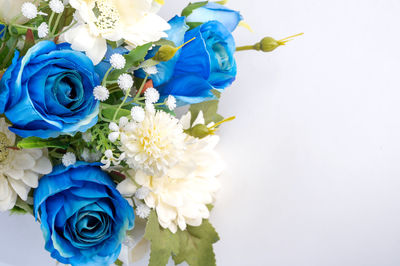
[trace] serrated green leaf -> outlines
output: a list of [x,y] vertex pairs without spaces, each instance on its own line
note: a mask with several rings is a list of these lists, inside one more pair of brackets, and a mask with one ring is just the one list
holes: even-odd
[[126,64],[124,68],[120,70],[115,70],[109,75],[108,80],[117,80],[120,75],[127,72],[130,68],[135,67],[136,67],[143,61],[147,54],[149,49],[152,47],[153,43],[148,43],[141,46],[136,47],[135,49],[129,52],[129,54],[124,55],[124,56],[126,60]]
[[178,254],[179,250],[179,239],[178,235],[173,233],[167,229],[164,229],[160,227],[156,213],[152,211],[148,219],[148,220],[144,237],[151,242],[151,250],[150,257],[149,266],[162,266],[167,264],[171,256]]
[[215,266],[216,264],[215,254],[213,250],[213,244],[219,240],[219,237],[217,233],[214,228],[208,220],[203,220],[203,223],[199,227],[188,226],[186,231],[178,231],[177,234],[179,237],[180,249],[178,254],[173,257],[175,264],[179,264],[185,261],[191,266]]
[[217,123],[223,120],[223,118],[221,115],[217,114],[219,101],[217,100],[210,100],[212,101],[207,101],[200,103],[191,105],[190,110],[190,111],[192,115],[191,120],[191,125],[197,117],[200,111],[202,111],[204,116],[205,122],[206,125],[212,122]]
[[46,148],[54,148],[67,149],[69,145],[58,140],[54,139],[43,139],[36,137],[27,137],[29,138],[22,139],[19,143],[18,141],[17,147],[21,149]]
[[181,16],[183,16],[187,17],[196,9],[204,6],[208,4],[209,1],[205,1],[201,2],[189,3],[189,5],[182,10]]

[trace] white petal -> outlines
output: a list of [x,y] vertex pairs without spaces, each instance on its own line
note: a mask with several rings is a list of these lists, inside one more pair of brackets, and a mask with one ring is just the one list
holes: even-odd
[[9,170],[8,168],[5,174],[9,177],[10,177],[10,179],[20,180],[23,176],[24,174],[24,170],[20,169],[9,168]]
[[192,126],[193,127],[199,124],[205,124],[204,116],[202,111],[200,111],[197,117],[193,123]]
[[22,180],[26,185],[32,188],[37,188],[38,184],[38,178],[39,178],[38,174],[35,173],[31,171],[25,171],[24,176],[23,174]]
[[12,166],[16,169],[21,169],[25,170],[26,169],[30,169],[34,167],[35,163],[35,161],[33,157],[29,154],[23,151],[17,153],[12,163]]
[[29,190],[30,192],[30,187],[23,183],[22,181],[18,180],[9,179],[9,181],[11,185],[14,190],[22,200],[26,201],[28,196]]
[[43,157],[37,161],[36,160],[36,164],[31,170],[35,172],[43,175],[48,174],[52,172],[52,165],[50,161],[47,157]]
[[191,125],[191,112],[189,112],[187,113],[181,117],[180,122],[184,130],[190,129]]
[[126,179],[117,185],[117,189],[123,196],[128,197],[132,197],[136,191],[137,189],[137,187],[133,181],[129,178]]

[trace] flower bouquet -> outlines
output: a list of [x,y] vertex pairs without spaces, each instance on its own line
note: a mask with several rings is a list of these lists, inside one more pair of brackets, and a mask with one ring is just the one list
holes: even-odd
[[237,47],[231,33],[238,26],[248,27],[239,12],[224,7],[224,1],[191,3],[178,15],[167,22],[156,14],[165,1],[161,0],[0,0],[0,211],[33,215],[40,225],[45,241],[45,248],[59,263],[75,265],[128,265],[138,260],[150,249],[150,266],[166,265],[171,257],[176,264],[186,262],[190,265],[211,266],[216,264],[212,245],[219,240],[218,234],[208,220],[220,184],[217,178],[223,169],[222,160],[214,150],[220,138],[215,134],[222,124],[235,118],[225,118],[217,113],[219,99],[223,90],[235,80],[237,70],[234,55],[235,51],[254,50],[269,52],[286,43],[290,38],[277,41],[269,37],[254,45]]

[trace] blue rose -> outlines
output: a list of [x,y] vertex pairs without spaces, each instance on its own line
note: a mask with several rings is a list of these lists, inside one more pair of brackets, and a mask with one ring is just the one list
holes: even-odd
[[50,41],[42,41],[31,48],[24,57],[20,58],[17,50],[12,64],[4,74],[0,82],[0,114],[4,113],[14,126],[9,129],[21,137],[35,136],[43,138],[56,137],[63,134],[73,135],[77,132],[84,132],[97,123],[97,117],[99,110],[99,102],[94,99],[93,88],[100,84],[99,78],[94,69],[92,61],[83,53],[72,50],[68,44],[61,44],[57,45]]
[[[191,30],[187,31],[188,27],[185,22],[185,17],[175,17],[169,22],[172,28],[168,32],[168,39],[174,42],[176,46],[179,46],[195,37],[195,39],[186,45],[169,61],[158,64],[157,67],[158,73],[150,76],[154,85],[159,91],[162,99],[170,95],[176,96],[179,105],[192,104],[215,98],[211,90],[216,89],[221,91],[230,85],[235,79],[237,72],[236,62],[234,58],[234,53],[236,48],[234,39],[229,30],[221,23],[217,21],[210,21],[202,25]],[[137,75],[143,77],[144,73],[138,70]],[[150,52],[150,56],[155,54],[156,50]]]
[[40,217],[42,231],[46,242],[45,247],[55,259],[62,263],[75,266],[84,265],[110,265],[118,258],[121,248],[121,244],[124,239],[127,230],[132,229],[134,225],[134,213],[132,208],[116,189],[114,184],[108,175],[99,168],[97,164],[78,162],[73,166],[68,167],[58,166],[51,173],[40,180],[38,188],[34,192],[34,213],[36,218]]
[[210,2],[202,7],[193,10],[191,14],[187,16],[186,21],[193,23],[199,22],[203,23],[214,20],[221,22],[229,31],[233,32],[236,28],[238,26],[239,22],[243,20],[243,18],[239,12],[228,8],[223,5],[218,4],[213,2]]

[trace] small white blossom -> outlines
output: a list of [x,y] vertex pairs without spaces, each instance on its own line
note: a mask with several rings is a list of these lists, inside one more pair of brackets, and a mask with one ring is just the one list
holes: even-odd
[[108,139],[111,140],[109,141],[113,143],[117,141],[120,135],[120,133],[118,132],[113,132],[109,134],[108,137]]
[[104,156],[105,154],[105,157],[109,159],[113,157],[113,152],[110,150],[106,150]]
[[67,152],[62,158],[62,162],[65,167],[67,167],[75,164],[76,162],[76,158],[75,154],[71,152]]
[[112,66],[114,68],[119,70],[124,68],[126,63],[126,59],[121,54],[115,53],[110,57],[110,63]]
[[47,36],[49,32],[49,28],[47,23],[46,22],[42,22],[38,28],[38,36],[39,38],[43,38],[47,37]]
[[145,108],[146,112],[150,113],[151,114],[155,114],[156,110],[153,104],[151,103],[146,102]]
[[82,133],[82,139],[87,143],[91,142],[92,140],[92,134],[89,132],[84,132],[86,133]]
[[124,73],[125,74],[121,74],[118,79],[118,84],[121,89],[126,93],[130,92],[129,91],[132,87],[134,83],[132,76],[128,74]]
[[125,153],[122,153],[119,158],[115,158],[112,151],[107,149],[104,155],[105,158],[101,160],[101,163],[104,165],[100,167],[104,170],[105,170],[110,168],[112,163],[115,166],[119,165],[121,162],[121,161],[125,159],[126,155]]
[[114,132],[118,132],[119,131],[119,127],[115,122],[111,122],[109,125],[109,129]]
[[93,94],[96,100],[102,101],[102,102],[106,101],[109,97],[109,92],[107,88],[103,86],[99,85],[100,86],[95,87],[93,91]]
[[140,200],[144,200],[150,192],[149,188],[145,187],[142,187],[138,189],[135,193],[135,197]]
[[150,212],[151,211],[149,207],[144,204],[139,204],[136,209],[136,215],[143,219],[145,219],[149,216]]
[[144,67],[143,70],[149,75],[153,75],[158,73],[157,67],[156,66],[153,66],[149,67]]
[[123,116],[123,117],[120,118],[119,123],[119,127],[122,128],[123,128],[128,124],[129,120],[128,118]]
[[63,2],[62,2],[59,0],[51,0],[49,4],[50,9],[54,12],[58,14],[63,12],[64,10],[64,6]]
[[154,88],[148,88],[145,92],[144,97],[145,95],[146,103],[155,103],[159,100],[160,96],[159,92]]
[[131,110],[131,115],[134,121],[138,122],[139,123],[143,121],[145,117],[145,112],[143,108],[138,106],[134,106]]
[[170,95],[169,95],[165,103],[166,105],[169,109],[170,110],[172,111],[173,110],[176,108],[176,100],[174,96]]
[[37,8],[34,4],[29,2],[25,2],[22,6],[21,9],[21,13],[22,11],[23,16],[29,19],[33,19],[37,17],[38,12]]

